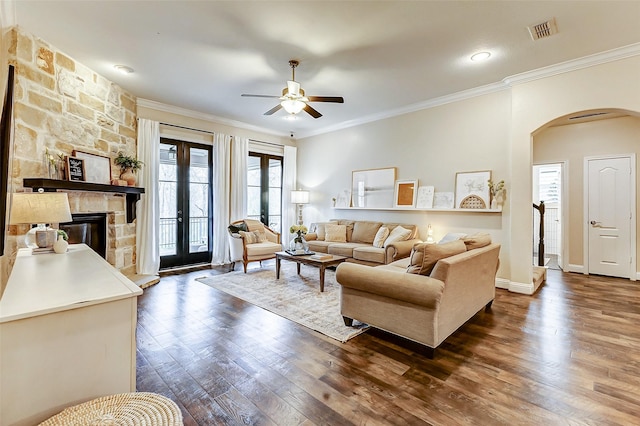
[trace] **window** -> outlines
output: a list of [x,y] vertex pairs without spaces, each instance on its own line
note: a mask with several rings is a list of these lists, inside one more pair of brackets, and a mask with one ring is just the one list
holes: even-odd
[[248,188],[247,193],[248,197],[247,208],[248,218],[258,220],[277,232],[281,232],[282,179],[282,172],[283,158],[279,156],[250,152],[248,160],[248,170],[247,174]]

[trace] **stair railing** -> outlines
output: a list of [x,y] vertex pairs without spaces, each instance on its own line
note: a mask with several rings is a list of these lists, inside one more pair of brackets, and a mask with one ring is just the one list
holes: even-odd
[[540,215],[539,232],[538,255],[538,266],[544,266],[545,263],[544,258],[544,223],[545,205],[543,200],[541,200],[539,205],[533,204],[533,208],[537,210]]

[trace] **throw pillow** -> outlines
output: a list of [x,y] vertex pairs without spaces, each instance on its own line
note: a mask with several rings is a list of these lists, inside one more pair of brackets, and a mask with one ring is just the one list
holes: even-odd
[[388,245],[398,241],[403,241],[408,239],[412,232],[412,230],[407,229],[400,226],[396,226],[390,233],[384,242],[385,249]]
[[439,260],[445,258],[458,254],[466,252],[466,247],[463,241],[459,240],[455,240],[450,242],[442,244],[435,244],[419,243],[414,245],[410,257],[410,263],[407,269],[407,273],[426,275],[430,275],[436,264]]
[[462,239],[466,246],[467,250],[471,250],[487,246],[487,245],[491,244],[491,238],[490,234],[486,233],[475,233],[477,234],[470,235]]
[[245,244],[253,244],[266,241],[267,240],[265,232],[257,231],[239,231],[240,235],[244,238],[245,242]]
[[245,222],[241,222],[234,225],[234,224],[228,225],[228,229],[230,233],[235,234],[239,233],[239,231],[248,231],[248,227],[247,229]]
[[354,229],[352,234],[351,241],[360,243],[371,244],[373,243],[375,236],[377,232],[382,225],[382,222],[364,221],[356,221],[354,225]]
[[381,226],[377,233],[376,234],[373,242],[373,246],[378,248],[382,248],[385,240],[386,240],[389,235],[390,231],[389,230],[386,226]]
[[315,233],[317,234],[317,240],[321,241],[325,241],[326,227],[327,225],[336,224],[335,222],[318,222],[320,223],[316,223],[316,229]]
[[461,239],[467,236],[467,234],[463,233],[447,233],[438,243],[438,244],[442,244],[453,241]]
[[250,231],[260,231],[264,232],[264,225],[263,223],[257,220],[251,219],[244,219],[244,221],[249,232]]
[[337,225],[334,224],[330,225],[325,225],[325,241],[332,242],[346,242],[346,225]]

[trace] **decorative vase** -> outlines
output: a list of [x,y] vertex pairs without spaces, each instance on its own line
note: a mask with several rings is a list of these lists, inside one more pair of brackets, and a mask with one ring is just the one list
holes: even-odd
[[306,240],[301,236],[296,236],[290,241],[289,246],[290,251],[301,251],[308,252],[309,250],[309,246]]
[[124,180],[126,181],[128,186],[135,186],[136,182],[136,176],[134,172],[130,169],[126,170],[120,174],[120,179]]
[[490,207],[493,211],[494,210],[498,209],[498,202],[496,197],[494,196],[495,197],[491,200]]
[[64,239],[63,235],[58,235],[58,239],[54,242],[53,247],[54,252],[58,254],[61,254],[66,253],[68,246],[68,242],[64,240]]

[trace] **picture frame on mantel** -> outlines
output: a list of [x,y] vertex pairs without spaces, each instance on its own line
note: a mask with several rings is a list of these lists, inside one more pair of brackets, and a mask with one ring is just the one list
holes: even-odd
[[100,155],[77,150],[73,150],[72,156],[84,160],[85,177],[85,182],[109,185],[111,184],[111,158]]
[[395,192],[394,207],[399,208],[406,208],[415,207],[416,203],[417,196],[418,190],[418,180],[397,180],[395,186]]
[[66,176],[69,181],[85,182],[85,168],[83,159],[69,156],[66,156]]

